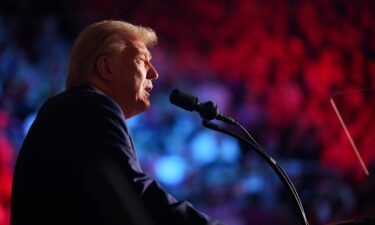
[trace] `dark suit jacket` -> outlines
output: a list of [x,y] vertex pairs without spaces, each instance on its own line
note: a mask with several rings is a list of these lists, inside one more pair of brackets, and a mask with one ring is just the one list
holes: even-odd
[[157,183],[142,172],[134,148],[122,111],[112,99],[92,87],[86,86],[80,88],[66,91],[52,98],[45,103],[39,112],[23,144],[18,157],[14,173],[11,206],[11,225],[38,224],[88,224],[92,225],[99,224],[107,225],[128,224],[173,224],[177,225],[188,224],[220,224],[202,213],[198,212],[188,202],[178,202],[161,188]]

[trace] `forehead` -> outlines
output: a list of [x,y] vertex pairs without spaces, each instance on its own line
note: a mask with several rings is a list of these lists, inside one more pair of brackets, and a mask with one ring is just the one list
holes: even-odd
[[133,53],[135,55],[144,55],[149,58],[151,58],[151,54],[149,50],[147,48],[144,42],[142,41],[128,41],[128,47],[127,45],[128,51],[129,51]]

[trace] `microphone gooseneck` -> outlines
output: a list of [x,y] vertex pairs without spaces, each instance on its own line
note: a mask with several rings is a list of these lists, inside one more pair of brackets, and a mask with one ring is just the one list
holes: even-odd
[[[304,225],[309,225],[302,203],[296,190],[292,182],[288,176],[278,163],[265,151],[261,145],[257,143],[253,137],[246,130],[242,125],[238,123],[233,119],[220,113],[218,109],[217,110],[217,105],[210,101],[204,103],[200,103],[197,97],[181,91],[176,89],[171,92],[170,98],[170,102],[175,105],[179,107],[188,111],[197,111],[203,119],[202,125],[210,129],[224,133],[238,139],[241,142],[253,148],[271,167],[274,171],[279,177],[287,189],[296,207],[299,216],[300,222]],[[238,127],[245,133],[247,137],[238,134],[217,124],[211,122],[209,121],[215,119],[217,119]]]

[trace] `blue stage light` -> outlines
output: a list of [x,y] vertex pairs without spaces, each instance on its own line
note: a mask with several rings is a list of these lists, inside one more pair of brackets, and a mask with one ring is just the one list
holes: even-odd
[[184,179],[186,175],[186,163],[184,159],[183,159],[179,156],[167,156],[162,158],[157,162],[155,170],[156,175],[158,180],[168,185],[177,185],[181,183]]

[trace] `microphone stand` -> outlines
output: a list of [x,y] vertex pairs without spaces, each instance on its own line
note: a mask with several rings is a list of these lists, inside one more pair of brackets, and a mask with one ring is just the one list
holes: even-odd
[[[274,171],[279,177],[282,182],[287,189],[297,209],[300,222],[304,225],[309,225],[304,210],[302,203],[296,190],[292,182],[288,176],[278,163],[259,145],[254,141],[253,142],[248,139],[218,125],[213,123],[206,119],[203,119],[202,124],[203,126],[216,131],[226,134],[235,138],[249,146],[253,147],[256,152],[271,166]],[[241,125],[236,122],[230,124],[239,126],[242,129],[248,134],[248,133]]]

